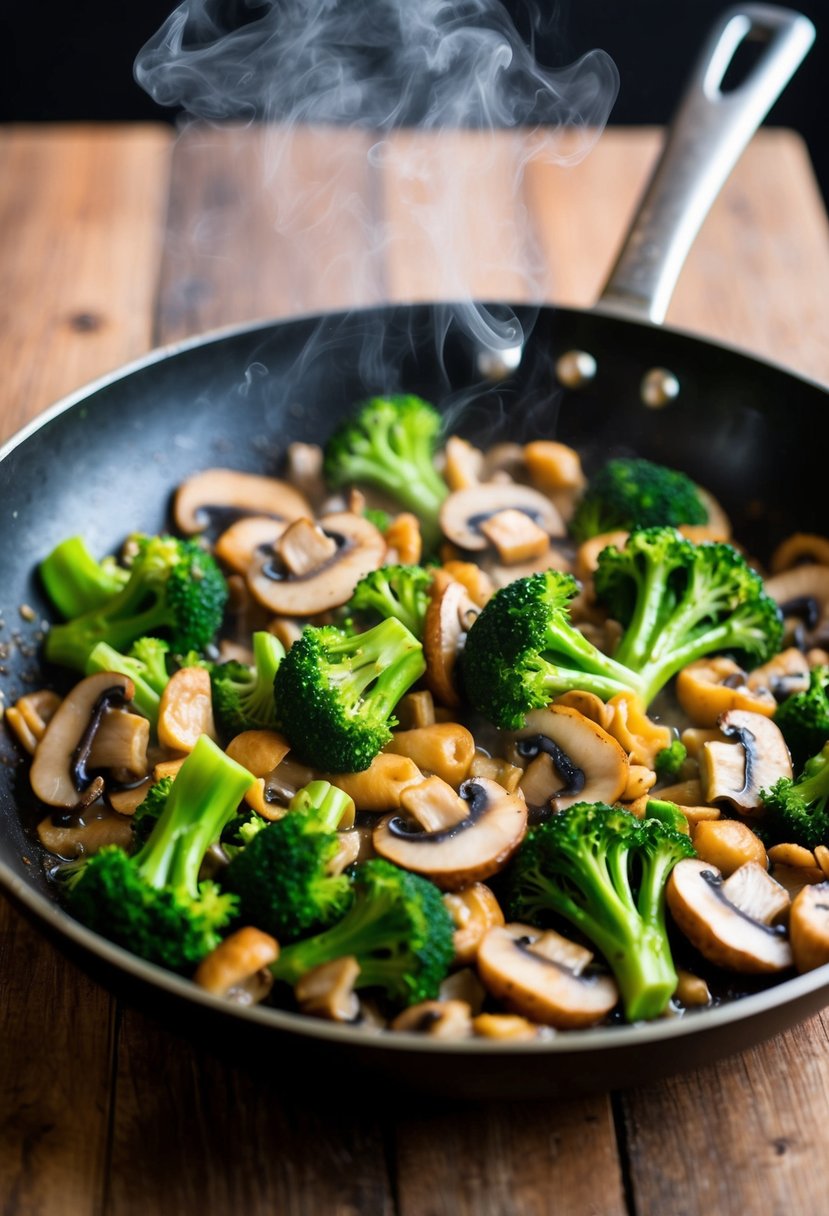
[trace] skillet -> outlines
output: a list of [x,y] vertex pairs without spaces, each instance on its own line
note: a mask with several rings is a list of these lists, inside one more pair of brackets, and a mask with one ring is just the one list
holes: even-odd
[[[827,394],[818,386],[740,353],[658,326],[684,253],[730,166],[811,42],[811,25],[795,14],[755,4],[724,15],[707,46],[668,145],[603,297],[593,312],[492,303],[484,306],[508,336],[500,351],[486,350],[446,304],[390,307],[254,326],[163,350],[63,401],[7,444],[0,455],[0,483],[7,523],[0,537],[0,580],[6,617],[28,602],[39,619],[49,612],[30,565],[65,536],[82,531],[94,552],[114,551],[128,531],[164,528],[171,491],[189,473],[215,463],[272,473],[287,441],[320,439],[367,393],[406,389],[442,404],[456,427],[483,446],[501,438],[556,437],[581,449],[588,469],[611,453],[634,453],[683,468],[721,499],[745,545],[761,557],[793,529],[825,531],[818,435]],[[829,1001],[827,968],[686,1019],[562,1035],[544,1044],[438,1043],[411,1036],[374,1036],[264,1008],[242,1010],[220,1003],[177,977],[148,965],[83,929],[55,904],[32,832],[37,817],[11,745],[5,740],[0,782],[0,885],[68,953],[124,995],[210,1036],[215,1021],[226,1022],[251,1047],[263,1038],[276,1058],[310,1049],[394,1083],[467,1096],[551,1095],[627,1085],[743,1049],[808,1015]],[[36,664],[37,623],[30,625],[9,657],[3,687],[7,702],[43,677]],[[751,31],[768,39],[762,59],[746,82],[730,94],[717,88],[738,42]],[[653,368],[668,369],[680,390],[661,410],[644,405],[640,385]],[[568,387],[557,376],[558,357],[574,350],[590,352],[597,372],[580,385]],[[704,173],[682,168],[689,148],[711,150]]]

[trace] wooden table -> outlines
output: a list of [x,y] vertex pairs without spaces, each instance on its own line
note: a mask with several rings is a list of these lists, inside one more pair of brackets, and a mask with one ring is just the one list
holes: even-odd
[[[0,1206],[5,1216],[152,1216],[182,1213],[443,1216],[678,1214],[824,1213],[829,1210],[829,1015],[823,1015],[760,1048],[694,1073],[631,1091],[554,1104],[387,1104],[382,1110],[317,1078],[303,1100],[218,1059],[125,1005],[76,970],[0,900]],[[360,133],[191,133],[180,141],[161,126],[8,128],[0,131],[0,427],[7,436],[59,396],[159,344],[228,323],[359,303],[458,295],[544,299],[585,306],[595,298],[660,141],[656,130],[611,130],[578,168],[556,167],[517,136],[445,136],[439,145],[408,134],[379,145]],[[668,323],[749,348],[820,380],[829,380],[825,318],[829,260],[826,219],[804,148],[790,132],[767,131],[754,140],[713,211],[687,264]],[[435,219],[448,241],[437,247],[422,220]]]

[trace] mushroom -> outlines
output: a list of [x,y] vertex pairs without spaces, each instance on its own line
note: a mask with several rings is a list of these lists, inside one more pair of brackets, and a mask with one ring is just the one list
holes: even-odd
[[700,758],[700,777],[705,802],[727,801],[744,815],[750,815],[762,809],[761,791],[770,788],[781,777],[793,777],[791,758],[781,731],[773,721],[759,713],[735,709],[721,716],[719,722],[720,731],[728,738],[736,738],[739,742],[729,743],[717,740],[704,743]]
[[300,977],[295,986],[294,993],[301,1012],[336,1022],[356,1022],[360,1013],[360,1004],[354,988],[361,969],[357,957],[348,955],[337,958],[313,968]]
[[476,1036],[501,1041],[524,1041],[538,1038],[542,1027],[519,1015],[507,1014],[481,1013],[474,1017],[472,1023],[473,1032]]
[[288,445],[286,452],[286,474],[290,484],[297,489],[315,506],[323,501],[327,493],[327,488],[323,471],[324,451],[320,445],[300,442],[294,442]]
[[799,972],[810,971],[829,962],[829,881],[805,887],[797,894],[792,904],[789,923],[790,940],[795,963]]
[[174,518],[176,526],[181,532],[190,535],[203,531],[207,525],[211,515],[228,518],[243,514],[270,515],[278,519],[290,521],[303,516],[312,516],[313,512],[305,496],[286,482],[270,477],[224,468],[209,468],[188,478],[178,487],[174,504]]
[[424,780],[423,775],[415,763],[408,757],[388,752],[380,752],[372,761],[368,768],[359,772],[326,774],[324,778],[351,797],[358,811],[379,812],[384,813],[400,807],[402,795],[407,788]]
[[486,539],[497,550],[500,561],[507,565],[512,565],[539,559],[549,553],[549,535],[526,511],[510,507],[493,514],[481,521],[479,529]]
[[453,680],[454,668],[468,629],[480,611],[463,585],[438,571],[434,578],[430,590],[430,602],[424,617],[423,648],[426,665],[425,680],[436,700],[447,707],[459,707],[460,699]]
[[[350,512],[340,512],[323,516],[318,522],[324,536],[335,543],[334,550],[316,565],[309,565],[303,573],[293,573],[273,551],[258,551],[246,575],[249,589],[258,602],[272,612],[290,616],[317,615],[347,602],[360,578],[381,565],[385,557],[386,545],[384,537],[368,519]],[[315,541],[314,551],[318,553],[320,549]]]
[[[670,746],[673,736],[670,728],[653,721],[644,710],[638,697],[632,691],[623,691],[610,698],[604,707],[604,720],[595,719],[618,742],[634,764],[654,768],[657,755],[662,750]],[[587,717],[594,717],[591,709]],[[572,708],[580,708],[575,703]]]
[[49,806],[70,808],[76,805],[82,792],[90,784],[89,759],[91,747],[105,712],[112,706],[122,706],[132,699],[134,688],[132,681],[121,674],[101,672],[87,677],[74,686],[64,698],[49,722],[36,750],[30,772],[30,782],[35,795]]
[[549,536],[560,537],[565,535],[566,530],[560,515],[548,497],[533,488],[515,483],[495,483],[489,482],[450,493],[440,508],[440,523],[444,535],[461,549],[472,551],[485,551],[489,542],[480,525],[493,516],[508,509],[515,510],[524,514]]
[[703,820],[697,824],[693,833],[693,844],[699,859],[716,866],[726,878],[749,861],[768,869],[768,858],[762,841],[743,821],[731,819]]
[[386,752],[410,757],[422,772],[436,775],[452,786],[458,786],[466,777],[475,752],[475,741],[470,731],[458,722],[443,722],[402,731],[396,731],[384,749]]
[[192,751],[201,735],[206,734],[216,742],[217,736],[212,707],[212,695],[210,673],[203,667],[182,667],[171,676],[161,695],[159,706],[157,730],[159,744],[173,752],[188,753]]
[[385,564],[417,565],[421,561],[423,545],[419,519],[412,512],[401,512],[395,517],[384,531],[384,539],[387,546],[387,552],[384,560]]
[[829,565],[829,538],[820,535],[805,533],[795,533],[782,542],[774,551],[770,560],[770,572],[775,575],[801,564]]
[[268,516],[250,515],[237,520],[221,533],[214,545],[214,555],[237,573],[243,575],[250,569],[256,559],[257,551],[270,552],[289,526],[287,521]]
[[584,973],[593,956],[591,952],[551,930],[544,931],[518,922],[489,929],[478,949],[477,965],[482,981],[490,993],[518,1014],[532,1021],[564,1029],[588,1027],[602,1020],[618,1002],[618,989],[613,979],[605,975]]
[[724,881],[721,872],[709,862],[686,857],[673,868],[666,890],[667,903],[676,925],[707,960],[718,966],[741,973],[754,974],[778,972],[792,966],[792,951],[782,926],[772,924],[791,906],[787,892],[756,862],[745,863]]
[[449,999],[423,1001],[404,1010],[390,1023],[390,1030],[419,1033],[435,1038],[446,1039],[457,1039],[470,1037],[472,1033],[471,1007],[466,1001]]
[[284,805],[268,802],[265,780],[284,760],[290,749],[287,740],[277,732],[265,729],[253,729],[239,733],[231,739],[226,749],[228,757],[245,767],[257,780],[244,795],[246,803],[266,819],[273,820],[283,817],[286,809]]
[[223,996],[239,1004],[249,1005],[257,1003],[266,997],[274,980],[268,967],[279,958],[279,946],[274,938],[252,926],[245,926],[228,936],[201,961],[194,975],[194,980],[198,985],[214,995]]
[[111,769],[116,781],[127,783],[146,776],[148,772],[148,750],[150,731],[149,721],[144,717],[119,708],[109,708],[104,712],[90,745],[87,766],[91,770]]
[[488,877],[502,869],[519,845],[525,833],[527,824],[527,807],[522,796],[509,794],[494,782],[483,778],[474,778],[462,783],[459,796],[468,804],[468,813],[465,818],[446,827],[425,831],[400,814],[387,815],[373,831],[373,845],[378,854],[403,868],[429,878],[444,890],[455,890]]
[[580,801],[612,803],[620,799],[627,786],[629,775],[628,757],[619,743],[596,723],[568,706],[552,705],[544,709],[533,710],[525,717],[525,727],[513,734],[508,759],[527,765],[520,786],[531,808],[543,808],[545,814],[561,811]]
[[19,742],[29,754],[33,754],[44,734],[47,726],[61,702],[60,696],[55,692],[44,688],[24,695],[5,711],[4,719],[12,728]]
[[455,952],[454,964],[461,966],[474,962],[481,942],[487,931],[494,926],[504,924],[505,918],[500,906],[490,887],[483,883],[477,882],[456,892],[446,892],[443,899],[455,926],[453,941]]
[[675,689],[680,706],[694,724],[703,727],[714,727],[721,715],[733,709],[753,711],[771,718],[777,707],[775,697],[762,683],[750,684],[746,672],[732,659],[721,655],[697,660],[683,668],[677,675]]
[[789,696],[807,690],[810,682],[810,666],[806,656],[801,650],[795,647],[789,647],[776,655],[766,663],[750,672],[746,680],[748,687],[753,690],[764,688],[779,702]]
[[787,623],[791,625],[796,644],[803,650],[815,647],[825,647],[829,642],[829,566],[816,564],[799,565],[765,580],[764,589],[778,604]]
[[444,448],[444,460],[443,475],[451,492],[462,490],[479,484],[482,479],[484,455],[480,450],[458,435],[452,435],[447,438]]

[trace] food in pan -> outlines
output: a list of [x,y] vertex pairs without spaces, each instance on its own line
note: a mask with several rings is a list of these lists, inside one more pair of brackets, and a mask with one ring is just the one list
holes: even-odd
[[678,1016],[829,961],[829,677],[826,540],[799,535],[779,546],[766,570],[731,537],[729,521],[711,495],[684,474],[635,457],[617,457],[586,478],[577,452],[547,439],[480,450],[457,435],[442,436],[440,414],[416,396],[367,400],[324,446],[292,444],[280,479],[209,468],[178,487],[169,535],[128,537],[118,557],[92,555],[81,537],[66,540],[42,561],[39,573],[57,614],[43,647],[58,686],[28,694],[6,712],[7,723],[31,756],[30,785],[44,812],[38,831],[64,904],[86,925],[151,962],[185,974],[209,991],[239,1002],[264,1001],[316,1017],[446,1037],[527,1038],[601,1023]]

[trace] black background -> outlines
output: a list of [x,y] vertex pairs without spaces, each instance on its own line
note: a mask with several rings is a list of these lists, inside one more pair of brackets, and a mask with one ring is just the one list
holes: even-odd
[[[0,0],[0,121],[174,119],[174,112],[161,109],[133,82],[132,67],[136,53],[174,7],[174,0],[141,0],[131,5],[112,0],[65,0],[61,3]],[[730,5],[716,0],[541,0],[546,19],[555,19],[555,35],[545,33],[536,42],[536,56],[544,65],[555,66],[599,46],[613,57],[621,75],[620,93],[610,118],[612,124],[663,123],[672,114],[688,71],[714,17]],[[807,0],[796,7],[812,19],[818,30],[815,46],[766,121],[798,129],[806,141],[825,197],[829,200],[829,139],[826,134],[829,63],[829,0]],[[507,3],[522,31],[529,28],[526,0]],[[347,0],[351,4],[371,5],[371,0]]]

